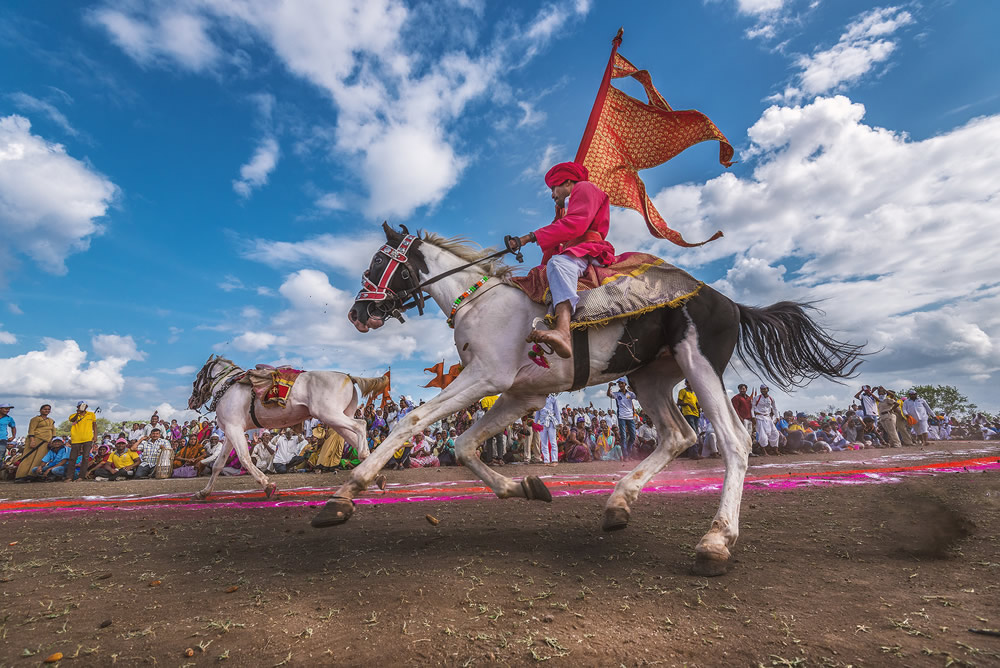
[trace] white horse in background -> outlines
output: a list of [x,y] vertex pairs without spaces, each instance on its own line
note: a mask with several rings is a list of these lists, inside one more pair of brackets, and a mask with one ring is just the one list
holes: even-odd
[[[211,492],[233,448],[243,466],[264,490],[269,499],[276,493],[276,486],[251,460],[245,431],[256,428],[273,429],[296,425],[311,417],[317,418],[344,438],[346,442],[355,446],[362,460],[369,456],[365,421],[354,418],[360,399],[383,392],[389,382],[386,376],[374,378],[353,376],[335,371],[305,371],[298,375],[287,397],[285,407],[261,404],[250,385],[239,382],[246,372],[226,358],[212,355],[198,373],[188,405],[193,411],[208,403],[216,413],[216,422],[225,434],[222,450],[214,462],[210,479],[205,487],[194,495],[194,500],[204,500]],[[255,402],[252,416],[251,401]]]
[[[740,306],[706,285],[679,308],[661,308],[631,319],[585,330],[589,340],[589,385],[605,384],[626,374],[642,405],[655,424],[659,438],[657,449],[617,483],[604,509],[604,530],[625,529],[638,494],[650,479],[697,439],[673,400],[673,387],[686,377],[715,430],[726,468],[720,505],[710,527],[696,546],[695,573],[716,576],[726,571],[738,533],[739,513],[751,439],[727,397],[722,377],[733,353],[784,388],[822,376],[835,379],[852,375],[862,348],[830,338],[807,314],[808,305],[785,301],[763,308]],[[499,498],[515,497],[551,501],[551,494],[536,475],[517,482],[490,469],[476,454],[476,446],[546,401],[546,394],[570,390],[574,376],[574,361],[550,356],[551,368],[544,369],[529,360],[525,336],[547,308],[531,301],[522,291],[499,280],[510,270],[490,260],[500,254],[473,251],[468,245],[427,233],[419,237],[384,226],[387,243],[376,253],[363,277],[364,288],[349,312],[349,319],[362,333],[382,326],[387,318],[400,315],[410,298],[421,311],[425,292],[453,319],[455,344],[465,370],[435,398],[409,412],[313,519],[312,526],[323,527],[346,522],[354,512],[353,498],[362,492],[408,436],[487,395],[501,394],[489,412],[463,433],[455,443],[457,459],[487,483]],[[495,277],[491,287],[471,289],[484,274]]]

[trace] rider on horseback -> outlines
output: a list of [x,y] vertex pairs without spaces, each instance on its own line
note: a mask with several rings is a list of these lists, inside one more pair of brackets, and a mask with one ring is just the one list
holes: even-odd
[[[508,246],[514,252],[528,242],[538,242],[543,252],[542,263],[545,267],[555,313],[555,328],[551,330],[533,330],[527,340],[548,345],[562,358],[572,357],[570,322],[578,301],[577,286],[578,279],[590,265],[607,266],[615,261],[614,247],[606,241],[609,227],[609,196],[588,180],[588,170],[582,165],[570,161],[553,166],[545,176],[545,184],[552,189],[552,199],[556,202],[557,218],[551,223],[522,237],[509,237]],[[566,212],[561,218],[557,215],[561,210]]]

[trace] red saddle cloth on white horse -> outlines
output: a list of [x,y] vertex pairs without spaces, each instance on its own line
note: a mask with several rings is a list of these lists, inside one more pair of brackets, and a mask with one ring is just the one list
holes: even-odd
[[[606,266],[590,265],[578,280],[579,301],[570,326],[574,329],[604,325],[616,320],[636,317],[650,311],[664,307],[677,308],[696,295],[704,284],[680,269],[652,255],[637,252],[621,254],[613,264]],[[545,265],[533,268],[527,275],[507,278],[506,282],[519,288],[531,299],[537,303],[552,306]]]
[[297,378],[304,371],[290,367],[275,367],[264,364],[258,364],[255,369],[247,371],[240,382],[251,386],[262,404],[270,404],[284,407],[288,396]]

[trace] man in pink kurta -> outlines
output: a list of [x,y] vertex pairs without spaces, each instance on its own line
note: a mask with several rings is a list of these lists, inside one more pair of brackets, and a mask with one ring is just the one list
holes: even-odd
[[578,300],[577,281],[590,264],[606,266],[616,261],[614,248],[606,239],[609,227],[609,196],[589,181],[587,169],[579,164],[570,162],[557,164],[546,174],[545,181],[552,191],[552,197],[558,209],[565,209],[566,213],[549,224],[520,238],[512,238],[512,250],[532,241],[540,244],[556,318],[556,327],[551,330],[535,330],[528,336],[529,340],[549,345],[560,357],[569,358],[572,354],[570,322]]

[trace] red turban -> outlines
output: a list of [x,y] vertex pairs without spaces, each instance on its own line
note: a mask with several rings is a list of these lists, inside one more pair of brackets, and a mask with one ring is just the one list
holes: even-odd
[[545,176],[545,183],[549,188],[553,188],[563,183],[568,180],[579,182],[588,180],[589,174],[587,168],[580,164],[573,162],[565,162],[556,165],[549,170]]

